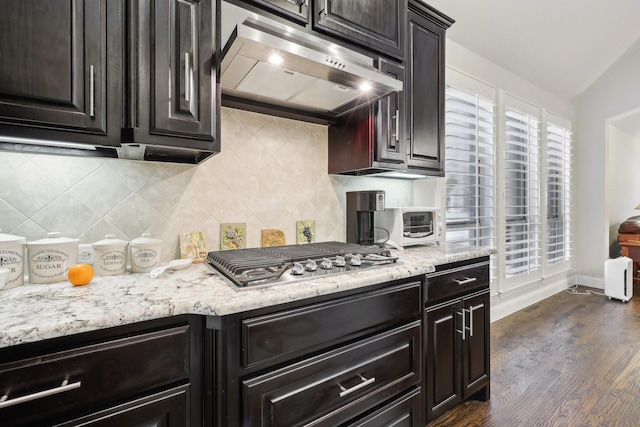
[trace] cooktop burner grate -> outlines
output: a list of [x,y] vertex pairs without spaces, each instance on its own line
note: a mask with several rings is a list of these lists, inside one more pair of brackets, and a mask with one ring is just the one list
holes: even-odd
[[[236,286],[243,287],[307,279],[332,274],[345,273],[387,263],[396,262],[397,257],[392,257],[388,250],[375,246],[363,246],[355,244],[336,242],[321,242],[303,245],[290,245],[271,247],[208,252],[207,265],[228,279]],[[299,269],[295,277],[292,273],[284,275],[286,271],[290,269],[297,263],[319,262],[328,260],[335,262],[337,257],[342,257],[347,261],[347,265],[325,267],[309,271],[305,270],[301,273]],[[352,265],[348,262],[355,256],[362,260],[362,264]]]

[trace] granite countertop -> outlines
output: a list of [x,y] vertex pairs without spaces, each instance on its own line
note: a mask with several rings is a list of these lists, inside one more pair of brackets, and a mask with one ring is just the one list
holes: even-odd
[[4,347],[104,328],[182,314],[192,314],[221,316],[347,290],[433,272],[436,265],[484,256],[496,252],[492,249],[446,246],[413,247],[403,251],[391,251],[400,258],[400,263],[364,271],[301,282],[237,291],[203,264],[195,264],[184,270],[167,272],[155,279],[151,279],[148,274],[129,274],[114,276],[96,276],[88,286],[75,287],[67,282],[40,285],[30,284],[7,290],[0,290],[3,308],[0,313],[0,347]]

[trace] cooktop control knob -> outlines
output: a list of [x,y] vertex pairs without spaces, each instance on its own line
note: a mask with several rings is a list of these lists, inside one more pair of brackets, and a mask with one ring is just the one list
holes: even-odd
[[317,269],[317,264],[316,262],[312,260],[308,260],[304,267],[306,271],[316,271]]
[[362,264],[361,255],[359,254],[355,254],[351,256],[350,264],[353,266],[359,266]]
[[334,265],[338,267],[343,267],[346,265],[346,261],[344,257],[339,255],[338,254],[333,262]]
[[304,267],[301,263],[297,262],[295,262],[294,261],[293,266],[291,269],[291,274],[296,275],[302,275],[304,272]]
[[331,269],[333,268],[333,264],[331,260],[327,258],[323,258],[320,264],[320,267],[323,269]]

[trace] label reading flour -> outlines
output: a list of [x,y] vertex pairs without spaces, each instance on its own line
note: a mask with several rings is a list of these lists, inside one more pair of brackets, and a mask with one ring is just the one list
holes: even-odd
[[0,249],[0,267],[5,268],[10,270],[9,277],[5,287],[7,288],[23,284],[24,268],[23,252],[9,249]]

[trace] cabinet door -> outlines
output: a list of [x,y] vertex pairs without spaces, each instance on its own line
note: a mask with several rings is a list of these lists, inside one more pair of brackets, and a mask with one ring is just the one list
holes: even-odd
[[308,23],[308,12],[310,0],[248,0],[249,3],[253,3],[274,13],[282,16],[297,23],[304,25]]
[[425,324],[426,366],[425,376],[426,380],[426,395],[427,421],[432,420],[454,406],[462,400],[460,362],[461,354],[460,350],[461,342],[461,305],[458,299],[427,309],[425,314],[426,318]]
[[[404,91],[400,91],[378,101],[377,109],[375,150],[376,148],[375,162],[404,164],[406,160],[406,155],[404,131],[404,124],[402,117],[404,113]],[[390,75],[399,80],[404,81],[405,76],[404,67],[398,64],[385,61],[380,62],[380,70],[385,73]]]
[[406,84],[408,120],[407,125],[408,151],[408,163],[409,167],[433,170],[436,175],[444,176],[444,66],[444,52],[445,30],[422,16],[410,11],[408,36],[409,52]]
[[314,13],[313,21],[314,29],[336,36],[392,56],[399,59],[404,59],[404,31],[406,19],[407,0],[388,0],[382,1],[360,0],[315,0],[313,9]]
[[[490,358],[489,354],[490,344],[490,336],[489,331],[490,325],[489,292],[463,299],[463,309],[465,310],[467,327],[466,339],[463,343],[463,370],[462,374],[463,388],[463,398],[467,398],[482,388],[486,386],[488,387],[490,374]],[[483,399],[488,399],[488,393],[485,392]]]
[[[14,136],[48,138],[51,131],[60,130],[70,135],[65,141],[74,140],[74,133],[83,133],[78,138],[84,141],[92,135],[102,136],[101,144],[107,144],[103,136],[107,134],[107,69],[107,0],[20,0],[0,0],[0,80],[0,123],[20,125]],[[117,26],[109,29],[116,44],[119,39]]]
[[129,96],[132,104],[130,122],[132,129],[123,132],[123,142],[155,144],[215,151],[219,149],[219,141],[214,140],[218,114],[215,107],[214,94],[216,79],[214,26],[215,14],[212,9],[212,0],[142,0],[134,3],[132,13],[137,19],[132,19],[132,33],[138,36],[133,40],[131,65],[135,83]]

